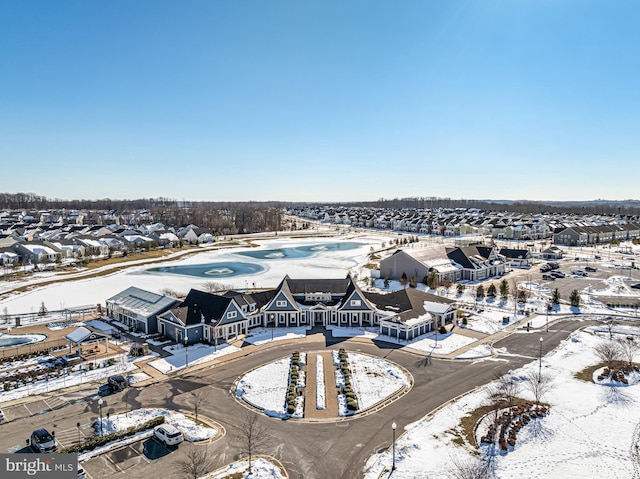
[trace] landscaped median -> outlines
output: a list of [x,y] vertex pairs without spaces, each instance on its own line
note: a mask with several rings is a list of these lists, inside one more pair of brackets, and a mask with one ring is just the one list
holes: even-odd
[[[343,349],[339,351],[330,351],[334,362],[324,361],[318,352],[314,366],[306,366],[306,355],[316,353],[302,353],[294,352],[290,357],[277,360],[250,371],[236,381],[235,396],[250,405],[264,411],[267,415],[284,419],[293,418],[302,419],[305,415],[303,406],[306,398],[312,410],[318,409],[327,412],[332,406],[335,419],[359,413],[384,403],[404,388],[410,388],[412,381],[410,374],[400,367],[384,359],[358,353],[351,353]],[[325,378],[335,376],[335,387],[331,378],[325,383]],[[325,369],[333,367],[335,372],[327,371],[325,376]],[[309,376],[308,388],[305,383],[305,376]],[[324,416],[319,416],[322,420],[331,418]],[[308,419],[319,419],[312,416]]]

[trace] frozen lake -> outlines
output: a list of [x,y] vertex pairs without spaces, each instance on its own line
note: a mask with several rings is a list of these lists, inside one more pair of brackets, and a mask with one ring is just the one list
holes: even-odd
[[389,241],[389,236],[370,234],[359,236],[350,235],[341,240],[335,237],[298,239],[254,240],[260,247],[243,247],[204,252],[197,252],[185,258],[151,266],[140,265],[99,277],[58,283],[6,298],[0,304],[0,313],[7,309],[8,314],[31,313],[37,312],[43,302],[49,310],[63,309],[86,304],[104,304],[105,300],[131,286],[158,293],[168,290],[184,295],[191,289],[206,289],[203,285],[207,282],[215,282],[228,289],[260,288],[275,288],[287,274],[293,278],[344,278],[347,273],[368,276],[368,271],[360,267],[365,264],[371,247],[379,248],[382,242]]

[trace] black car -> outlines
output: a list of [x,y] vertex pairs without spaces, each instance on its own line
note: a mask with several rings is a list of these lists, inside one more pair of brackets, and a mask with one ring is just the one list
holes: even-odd
[[631,285],[631,288],[638,289],[640,289],[640,283],[636,283],[636,284]]
[[113,375],[108,378],[108,384],[112,391],[116,392],[124,390],[125,388],[129,386],[129,382],[124,376],[120,375]]
[[552,272],[548,273],[556,278],[563,278],[567,275],[561,271],[550,271]]
[[542,277],[543,280],[555,281],[556,277],[550,274],[543,274]]
[[591,272],[596,272],[598,268],[590,266],[586,266],[584,269],[586,270],[584,271]]

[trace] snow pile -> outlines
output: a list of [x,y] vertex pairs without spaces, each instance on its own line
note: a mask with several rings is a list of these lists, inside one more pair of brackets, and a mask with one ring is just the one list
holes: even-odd
[[455,357],[460,360],[467,359],[474,359],[486,357],[491,356],[493,351],[491,346],[488,344],[482,344],[471,349]]
[[228,467],[205,476],[200,479],[224,479],[239,473],[242,474],[238,479],[286,479],[287,476],[282,475],[282,472],[278,466],[267,459],[261,457],[252,459],[252,470],[251,474],[248,473],[249,461],[239,461],[228,465]]

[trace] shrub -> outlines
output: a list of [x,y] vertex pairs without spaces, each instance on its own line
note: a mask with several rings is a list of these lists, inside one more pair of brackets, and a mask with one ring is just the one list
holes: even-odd
[[290,414],[290,415],[295,413],[295,405],[290,403],[289,403],[287,407],[287,413]]
[[357,402],[353,399],[347,399],[347,409],[353,411],[357,410]]
[[439,333],[442,334],[446,334],[447,332],[447,331],[445,326],[441,326],[439,329]]
[[348,391],[350,392],[346,392],[345,397],[346,395],[347,400],[351,399],[355,400],[356,396],[354,392],[352,391]]
[[165,416],[159,416],[137,426],[133,426],[124,431],[115,432],[89,439],[81,443],[75,444],[59,451],[62,453],[79,453],[88,450],[92,450],[109,442],[127,437],[139,432],[154,428],[156,426],[165,422]]
[[468,319],[466,316],[462,318],[462,323],[463,325],[467,325],[468,323]]

